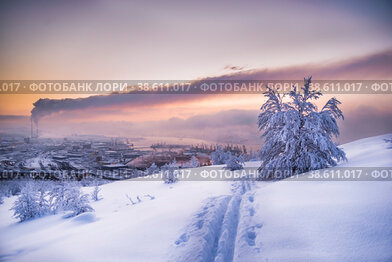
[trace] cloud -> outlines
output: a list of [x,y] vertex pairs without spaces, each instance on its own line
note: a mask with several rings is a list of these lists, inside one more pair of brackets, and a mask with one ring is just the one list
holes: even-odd
[[[250,70],[214,77],[204,78],[211,80],[268,80],[281,79],[290,80],[303,79],[304,76],[312,75],[314,79],[348,79],[352,80],[359,79],[392,79],[392,73],[390,69],[392,66],[392,49],[383,52],[334,63],[293,66],[274,69]],[[65,111],[86,110],[95,110],[104,108],[125,107],[133,109],[167,105],[168,104],[193,102],[209,98],[209,96],[217,96],[214,94],[178,94],[174,95],[164,94],[153,94],[116,94],[92,96],[87,98],[69,99],[40,99],[34,103],[34,107],[31,112],[33,120],[37,122],[40,118]],[[197,108],[194,113],[197,114]]]
[[320,80],[388,80],[392,79],[392,73],[390,69],[392,66],[392,49],[391,49],[377,53],[336,62],[321,63],[315,64],[309,64],[271,69],[257,69],[238,72],[218,77],[219,79],[226,80],[292,80],[300,80],[307,76],[312,75],[313,79]]
[[239,71],[241,71],[245,69],[245,67],[243,66],[239,66],[227,65],[223,68],[226,70]]

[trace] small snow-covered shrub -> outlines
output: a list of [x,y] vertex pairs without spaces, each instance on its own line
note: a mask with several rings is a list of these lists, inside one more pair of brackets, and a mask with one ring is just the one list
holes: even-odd
[[196,157],[194,156],[192,156],[189,162],[186,163],[182,166],[185,168],[193,168],[200,167],[200,163]]
[[151,166],[146,169],[146,174],[149,175],[154,174],[158,172],[159,172],[159,168],[155,163],[155,162],[151,164]]
[[39,181],[35,182],[36,191],[38,191],[38,195],[39,199],[38,198],[40,211],[41,212],[41,216],[44,215],[51,213],[51,205],[49,201],[50,197],[50,195],[49,193],[53,186],[52,182],[50,181]]
[[57,212],[65,210],[65,206],[67,205],[66,201],[67,197],[66,196],[67,188],[68,186],[66,182],[63,181],[61,182],[55,186],[53,188],[50,192],[50,201],[53,213],[57,213]]
[[22,222],[31,219],[39,217],[46,214],[49,210],[48,202],[46,200],[44,191],[38,189],[34,182],[28,182],[22,189],[20,193],[11,210],[14,211],[14,216]]
[[214,165],[216,165],[225,164],[228,159],[229,158],[231,153],[229,151],[227,152],[224,151],[221,146],[218,146],[216,151],[212,152],[211,155],[211,159]]
[[94,209],[89,205],[88,194],[82,194],[80,187],[76,182],[63,182],[51,192],[51,201],[53,208],[54,212],[63,211],[72,211],[72,217],[82,213],[94,211]]
[[96,183],[92,192],[91,195],[92,200],[96,201],[100,200],[99,193],[101,189],[100,189],[98,184]]
[[164,165],[161,169],[163,181],[168,184],[174,183],[178,181],[178,166],[175,159],[174,160],[172,163]]
[[227,158],[225,169],[232,170],[230,171],[239,170],[243,169],[244,161],[245,159],[243,155],[238,156],[234,155],[229,152],[230,153],[228,159]]
[[79,184],[74,182],[63,181],[59,183],[55,183],[51,181],[29,181],[23,185],[20,193],[11,210],[14,210],[14,216],[20,220],[21,222],[27,220],[43,216],[49,214],[54,214],[60,211],[72,211],[71,216],[75,216],[84,212],[94,211],[92,207],[89,205],[88,194],[82,194]]
[[73,197],[71,202],[72,204],[70,205],[68,210],[70,210],[74,213],[71,215],[75,216],[87,212],[93,212],[94,210],[89,204],[88,194],[81,194],[80,190],[79,188],[79,193],[76,193]]
[[199,167],[200,167],[200,163],[196,157],[194,156],[192,156],[191,159],[190,164],[192,168]]

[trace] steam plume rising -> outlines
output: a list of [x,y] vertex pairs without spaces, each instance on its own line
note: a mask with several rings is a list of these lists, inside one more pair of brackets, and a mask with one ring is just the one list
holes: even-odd
[[[319,65],[309,65],[288,67],[271,70],[249,70],[221,76],[205,78],[209,80],[232,80],[236,79],[247,80],[265,80],[282,79],[301,80],[306,75],[311,75],[316,79],[347,79],[352,80],[359,79],[363,80],[368,79],[374,80],[379,79],[384,80],[391,79],[392,75],[390,69],[392,65],[392,49],[379,53],[345,61],[343,62],[329,64],[325,66]],[[32,119],[36,125],[40,118],[63,111],[110,107],[117,106],[141,107],[146,106],[150,107],[177,102],[183,102],[207,99],[209,95],[201,94],[194,95],[184,94],[159,94],[155,93],[147,94],[136,94],[129,93],[125,94],[116,94],[93,96],[86,98],[52,100],[54,99],[40,99],[34,103],[34,107],[31,112]]]
[[135,94],[127,93],[125,94],[116,94],[93,96],[87,98],[69,99],[71,98],[63,99],[40,99],[33,103],[34,107],[31,112],[31,117],[35,124],[43,117],[64,111],[73,110],[79,110],[91,108],[101,108],[113,106],[121,106],[125,105],[132,107],[153,106],[176,102],[183,102],[198,99],[202,99],[204,95],[196,95],[178,94],[174,95],[168,94],[158,94],[154,93],[148,94]]

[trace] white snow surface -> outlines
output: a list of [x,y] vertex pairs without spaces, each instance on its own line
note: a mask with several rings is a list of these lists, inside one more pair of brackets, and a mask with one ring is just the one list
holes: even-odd
[[[288,179],[272,183],[255,191],[253,209],[256,210],[252,220],[244,226],[249,228],[247,232],[255,232],[255,245],[239,249],[237,261],[384,261],[392,261],[392,182],[388,181],[295,181]],[[392,167],[392,151],[384,140],[392,134],[356,140],[342,146],[349,160],[339,166],[352,167]],[[389,168],[389,178],[392,173]]]
[[[289,179],[277,182],[180,181],[171,185],[165,184],[161,181],[119,181],[101,186],[100,195],[102,199],[91,203],[96,212],[82,214],[73,218],[64,218],[64,214],[52,215],[20,223],[12,215],[10,209],[16,197],[5,198],[0,208],[0,261],[110,261],[269,261],[392,261],[392,182],[378,181],[295,181]],[[383,139],[392,137],[391,134],[354,141],[342,146],[348,157],[348,162],[340,164],[346,167],[392,167],[392,151]],[[260,162],[247,162],[246,167],[258,167]],[[88,194],[92,188],[83,188]],[[134,206],[126,195],[132,198]]]

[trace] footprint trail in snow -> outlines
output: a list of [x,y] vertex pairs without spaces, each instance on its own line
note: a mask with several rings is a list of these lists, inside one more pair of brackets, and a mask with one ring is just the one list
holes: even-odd
[[177,240],[173,243],[170,261],[222,262],[241,261],[241,250],[245,250],[248,248],[254,248],[256,236],[255,228],[261,228],[261,225],[250,226],[252,222],[252,218],[256,212],[253,207],[254,197],[251,191],[254,181],[242,180],[233,183],[233,194],[211,198],[207,202],[204,206],[192,219],[190,225],[188,225],[184,233],[179,236]]

